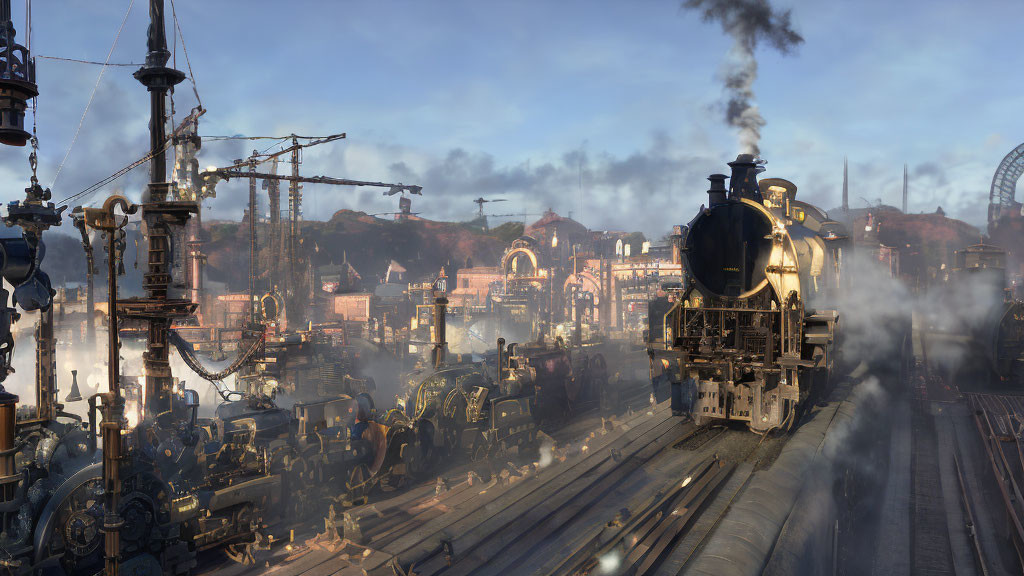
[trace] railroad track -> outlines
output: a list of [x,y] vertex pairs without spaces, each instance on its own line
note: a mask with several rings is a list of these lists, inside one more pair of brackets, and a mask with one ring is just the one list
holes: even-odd
[[983,441],[988,462],[997,485],[1007,518],[1009,537],[1021,566],[1024,566],[1024,499],[1021,488],[1024,484],[1024,452],[1021,445],[1021,434],[1024,427],[1024,397],[972,393],[967,395],[968,405],[972,408],[974,421]]
[[746,431],[699,427],[672,415],[666,403],[621,420],[614,429],[595,433],[571,456],[557,456],[549,466],[508,467],[488,483],[468,474],[433,485],[423,485],[386,500],[352,509],[338,516],[335,526],[320,526],[323,533],[300,544],[298,540],[266,566],[233,566],[217,572],[224,575],[262,573],[280,576],[354,576],[358,574],[398,576],[454,576],[483,574],[563,576],[593,574],[614,564],[620,574],[676,574],[701,546],[762,459],[771,457],[784,438],[765,442]]

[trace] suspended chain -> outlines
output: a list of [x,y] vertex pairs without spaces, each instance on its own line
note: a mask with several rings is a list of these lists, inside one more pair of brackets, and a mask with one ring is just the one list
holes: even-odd
[[213,382],[222,380],[236,372],[257,353],[263,343],[262,335],[254,340],[253,344],[242,354],[237,357],[234,362],[226,368],[218,372],[211,372],[205,369],[199,362],[194,353],[192,344],[187,341],[175,330],[168,330],[168,340],[177,350],[181,358],[190,369],[205,380]]

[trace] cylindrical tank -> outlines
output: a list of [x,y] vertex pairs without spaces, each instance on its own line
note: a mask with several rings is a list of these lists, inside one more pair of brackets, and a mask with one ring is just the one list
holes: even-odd
[[14,496],[20,475],[16,474],[15,463],[16,408],[19,400],[18,396],[0,388],[0,502],[6,503],[11,501]]

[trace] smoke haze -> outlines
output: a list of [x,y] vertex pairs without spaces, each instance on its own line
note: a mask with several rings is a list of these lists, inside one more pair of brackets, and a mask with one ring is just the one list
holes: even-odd
[[776,12],[766,0],[687,0],[683,6],[688,9],[700,11],[705,22],[718,22],[734,42],[723,65],[723,84],[726,93],[725,122],[737,129],[741,151],[758,155],[761,130],[766,123],[755,103],[754,83],[757,77],[758,67],[755,51],[760,41],[766,41],[782,54],[787,54],[804,41],[802,37],[792,29],[790,11]]

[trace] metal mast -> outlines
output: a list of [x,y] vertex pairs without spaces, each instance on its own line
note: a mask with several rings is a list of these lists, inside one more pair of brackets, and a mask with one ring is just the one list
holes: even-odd
[[[268,191],[270,219],[269,244],[270,248],[269,279],[270,291],[276,291],[280,281],[281,251],[282,240],[281,235],[280,181],[276,180],[264,180],[264,185]],[[272,161],[271,173],[277,174],[278,158],[274,157]]]
[[79,207],[72,213],[73,224],[80,231],[83,249],[85,253],[87,270],[86,271],[86,315],[86,347],[89,354],[95,353],[95,325],[94,312],[95,308],[94,297],[94,284],[95,268],[93,248],[85,222],[84,215]]
[[907,164],[904,165],[903,179],[902,202],[902,210],[905,215],[908,209],[908,177]]
[[289,221],[288,244],[288,267],[286,296],[287,300],[286,310],[290,326],[296,326],[304,319],[304,315],[300,308],[302,300],[301,282],[298,281],[298,256],[299,248],[301,197],[301,185],[299,181],[299,165],[301,161],[301,151],[297,139],[293,134],[291,157],[292,168],[291,172],[293,179],[289,186]]
[[844,156],[844,170],[843,174],[842,197],[842,211],[845,215],[849,210],[849,200],[848,177],[848,165],[847,158]]
[[[250,327],[256,323],[256,263],[258,250],[256,232],[257,192],[256,178],[250,175],[249,182],[248,214],[249,222],[249,259],[248,282],[248,296],[249,300],[247,320]],[[254,150],[248,161],[249,170],[250,174],[255,174],[256,168],[256,161],[258,152]]]
[[169,144],[165,129],[167,92],[186,77],[182,72],[166,66],[170,53],[167,48],[163,0],[149,0],[150,23],[148,34],[146,63],[133,76],[149,90],[151,107],[150,126],[150,154],[152,158],[149,185],[143,197],[142,213],[147,239],[147,257],[148,269],[142,282],[147,296],[142,299],[131,299],[124,302],[126,316],[148,321],[147,348],[144,354],[145,386],[145,413],[147,419],[162,418],[171,413],[171,392],[172,376],[168,360],[169,350],[167,335],[172,318],[184,317],[192,313],[195,307],[189,300],[168,298],[168,293],[171,282],[172,264],[171,228],[184,226],[191,213],[197,212],[196,203],[187,201],[169,201],[168,194],[171,184],[166,181],[166,150]]

